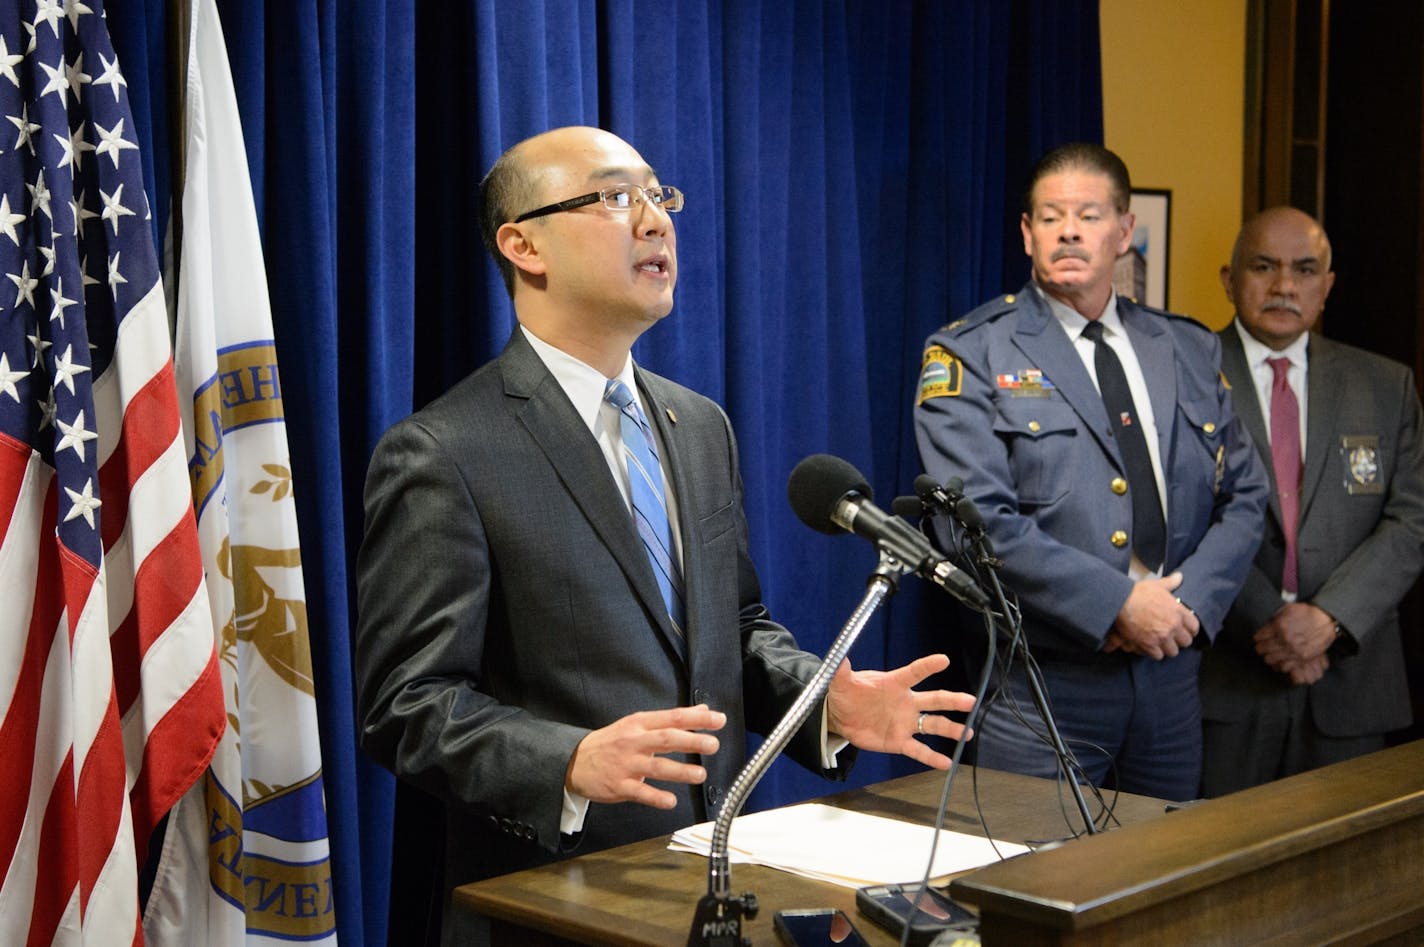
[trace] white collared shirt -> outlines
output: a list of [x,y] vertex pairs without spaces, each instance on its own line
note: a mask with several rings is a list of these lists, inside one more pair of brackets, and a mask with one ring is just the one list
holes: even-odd
[[[632,511],[628,471],[624,457],[619,411],[603,398],[608,381],[601,372],[539,338],[521,324],[520,328],[541,360],[560,385],[598,443],[626,505]],[[676,493],[667,462],[661,462],[664,492],[673,545],[672,553],[681,567],[683,559]],[[667,454],[656,424],[642,406],[630,355],[616,378],[627,386],[639,408],[649,420],[660,458],[666,458]]]

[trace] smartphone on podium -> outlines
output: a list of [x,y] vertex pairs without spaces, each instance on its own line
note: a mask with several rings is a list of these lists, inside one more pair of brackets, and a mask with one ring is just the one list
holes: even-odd
[[914,947],[925,947],[946,931],[978,934],[978,918],[976,914],[948,897],[945,893],[933,887],[921,889],[920,883],[870,886],[857,889],[857,909],[897,936],[901,936],[906,926],[910,928],[908,943]]
[[846,914],[838,909],[812,909],[808,910],[785,910],[776,912],[773,920],[774,928],[781,942],[789,947],[868,947],[867,943]]

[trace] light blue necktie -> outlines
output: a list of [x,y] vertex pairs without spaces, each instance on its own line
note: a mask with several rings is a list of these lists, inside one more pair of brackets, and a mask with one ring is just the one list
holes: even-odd
[[604,398],[619,411],[621,434],[629,477],[630,498],[636,527],[650,561],[680,644],[685,651],[683,584],[679,566],[673,555],[673,547],[664,494],[663,479],[656,446],[648,423],[625,383],[613,379],[606,386]]

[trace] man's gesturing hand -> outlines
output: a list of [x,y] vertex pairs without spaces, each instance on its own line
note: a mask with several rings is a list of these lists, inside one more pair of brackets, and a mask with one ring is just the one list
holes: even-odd
[[721,730],[726,721],[725,714],[700,706],[632,713],[601,729],[591,731],[577,746],[566,772],[565,788],[571,793],[597,803],[633,802],[660,809],[675,808],[676,795],[648,784],[646,780],[700,785],[707,777],[704,767],[671,759],[662,754],[714,754],[720,746],[718,739],[705,731]]

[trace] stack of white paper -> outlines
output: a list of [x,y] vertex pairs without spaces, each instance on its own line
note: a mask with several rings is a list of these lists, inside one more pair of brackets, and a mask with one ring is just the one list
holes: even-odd
[[[740,816],[732,821],[727,855],[732,863],[758,864],[846,887],[911,882],[922,878],[934,836],[932,827],[811,803]],[[930,875],[933,881],[1027,851],[1027,846],[942,830]],[[676,831],[668,848],[708,856],[715,823],[707,822]]]

